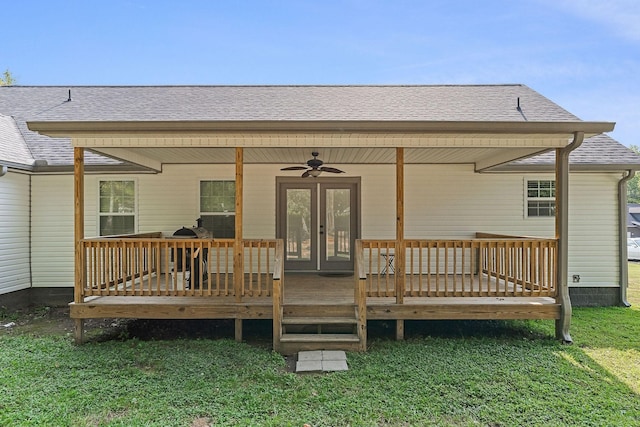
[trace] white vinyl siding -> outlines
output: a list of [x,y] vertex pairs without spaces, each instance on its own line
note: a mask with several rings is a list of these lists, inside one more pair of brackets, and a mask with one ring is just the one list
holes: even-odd
[[523,217],[523,196],[522,175],[512,174],[474,174],[472,165],[407,165],[405,169],[405,238],[443,239],[452,238],[473,238],[476,232],[547,237],[554,237],[555,224],[553,218],[544,218],[537,221],[525,221]]
[[65,175],[32,175],[32,255],[33,287],[60,287],[73,286],[74,280],[74,205],[73,176]]
[[29,221],[30,217],[30,176],[10,172],[0,178],[0,294],[11,292],[31,287],[30,278]]
[[[473,238],[476,232],[553,237],[555,232],[555,218],[526,219],[523,215],[525,203],[522,182],[532,174],[476,174],[471,165],[409,165],[405,169],[405,238]],[[618,286],[617,221],[617,174],[573,173],[570,178],[570,221],[569,275],[580,274],[581,280],[577,286]],[[138,232],[162,231],[167,237],[180,228],[195,226],[199,213],[199,183],[203,180],[228,180],[235,175],[235,165],[165,165],[162,173],[145,175],[86,175],[85,180],[85,234],[89,237],[97,235],[98,182],[105,179],[136,180],[138,197]],[[39,176],[34,178],[34,286],[73,286],[73,176]],[[395,239],[395,165],[351,165],[331,164],[347,172],[346,177],[361,176],[361,236],[366,239]],[[291,176],[278,170],[286,165],[262,165],[246,164],[244,168],[244,186],[243,237],[248,239],[275,238],[275,176]],[[554,179],[554,174],[540,174],[538,179]]]
[[274,238],[276,231],[276,202],[275,198],[276,186],[275,182],[276,170],[279,172],[279,167],[273,167],[276,165],[246,165],[245,170],[243,190],[244,201],[243,206],[243,237],[247,239]]
[[[619,283],[618,211],[617,184],[622,175],[618,174],[575,174],[570,176],[569,237],[569,286],[605,286],[618,287]],[[575,274],[581,275],[579,284],[571,283],[571,277]]]

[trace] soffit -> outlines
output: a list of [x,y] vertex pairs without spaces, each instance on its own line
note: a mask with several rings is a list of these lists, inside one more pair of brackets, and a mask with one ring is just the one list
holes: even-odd
[[[378,148],[374,147],[330,147],[314,146],[313,148],[305,147],[284,147],[244,148],[243,153],[244,164],[304,164],[311,156],[311,151],[318,151],[321,159],[328,164],[396,164],[396,149],[389,147]],[[219,148],[203,147],[181,148],[160,148],[94,149],[96,152],[110,156],[124,159],[151,167],[156,164],[158,168],[163,164],[235,164],[235,148]],[[481,148],[464,148],[437,147],[433,148],[408,148],[404,150],[405,164],[475,164],[486,159],[518,158],[543,152],[540,148],[524,148],[519,151],[503,147]]]
[[477,169],[482,169],[556,148],[564,147],[570,142],[572,134],[534,134],[434,133],[412,132],[408,133],[388,132],[367,133],[305,132],[229,132],[212,135],[167,135],[156,137],[131,135],[127,137],[123,136],[76,137],[72,140],[74,147],[84,147],[98,153],[158,170],[165,164],[224,163],[235,163],[235,147],[244,147],[244,163],[303,163],[309,159],[312,151],[319,151],[321,159],[328,163],[337,164],[361,163],[366,164],[395,164],[396,147],[405,148],[405,163],[422,163],[475,164]]

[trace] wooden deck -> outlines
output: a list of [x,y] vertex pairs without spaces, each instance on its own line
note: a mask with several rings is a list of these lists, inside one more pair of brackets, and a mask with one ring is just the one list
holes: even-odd
[[[468,296],[424,297],[405,296],[400,304],[395,297],[365,297],[364,286],[360,287],[363,304],[355,300],[357,284],[363,285],[363,281],[356,281],[354,277],[329,277],[316,274],[289,274],[285,275],[281,299],[276,297],[281,288],[274,288],[270,295],[243,297],[240,302],[233,296],[188,296],[111,295],[86,297],[83,303],[74,302],[70,304],[71,317],[76,319],[76,342],[82,342],[83,319],[99,318],[190,319],[235,319],[235,336],[238,341],[242,340],[243,320],[256,319],[272,320],[274,349],[284,354],[292,354],[302,350],[334,350],[365,351],[367,339],[367,320],[387,320],[396,322],[396,338],[404,339],[404,320],[479,320],[502,319],[560,319],[562,307],[551,297]],[[281,301],[276,307],[275,301]]]
[[[213,298],[198,296],[96,296],[86,298],[85,302],[70,304],[71,317],[78,319],[114,317],[118,318],[229,319],[273,319],[273,298],[267,295],[246,298],[237,303],[234,296],[221,296]],[[395,297],[366,297],[367,320],[476,319],[558,319],[560,314],[560,307],[552,297],[490,297],[486,296],[460,297],[417,297],[405,296],[402,304],[398,304]],[[354,292],[355,280],[353,276],[343,277],[334,277],[315,274],[297,274],[287,273],[284,288],[283,306],[290,314],[307,309],[312,306],[349,306],[355,303]]]
[[[70,306],[71,317],[76,319],[76,342],[82,342],[83,319],[96,318],[207,319],[235,319],[235,337],[241,341],[243,319],[272,319],[274,350],[287,353],[311,349],[366,350],[367,320],[392,320],[396,322],[396,338],[404,338],[404,320],[556,319],[561,321],[564,307],[559,299],[555,273],[555,241],[550,239],[520,238],[481,238],[466,240],[406,240],[399,246],[396,241],[359,240],[355,243],[355,275],[292,274],[283,272],[283,244],[281,240],[260,240],[166,239],[148,235],[83,240],[77,270],[74,302]],[[329,332],[336,329],[347,330],[343,335]]]

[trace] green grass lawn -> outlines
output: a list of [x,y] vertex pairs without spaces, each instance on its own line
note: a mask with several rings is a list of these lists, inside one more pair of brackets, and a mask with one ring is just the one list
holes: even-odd
[[[93,342],[77,347],[68,336],[0,335],[0,426],[186,426],[201,427],[217,425],[325,426],[568,426],[640,426],[640,265],[631,265],[629,298],[633,308],[575,308],[571,332],[575,345],[562,345],[553,338],[553,321],[521,321],[417,323],[407,326],[409,338],[405,343],[382,339],[371,341],[368,353],[348,355],[349,371],[314,375],[299,375],[287,372],[285,358],[266,349],[230,340],[177,340],[147,341],[135,340]],[[439,332],[439,326],[447,327],[447,332]]]

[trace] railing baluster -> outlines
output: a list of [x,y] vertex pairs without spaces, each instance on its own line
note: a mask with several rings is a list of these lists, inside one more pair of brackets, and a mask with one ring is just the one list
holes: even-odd
[[[366,266],[366,292],[368,296],[395,297],[397,274],[407,274],[405,294],[413,297],[490,296],[515,297],[531,296],[536,297],[553,296],[557,293],[555,279],[557,243],[552,239],[518,238],[484,238],[475,239],[405,240],[405,248],[397,248],[393,240],[362,240],[362,258]],[[233,264],[233,241],[226,239],[99,238],[82,240],[85,262],[82,294],[89,295],[222,297],[233,295],[230,282],[231,271],[229,264]],[[274,240],[244,240],[246,286],[241,291],[248,297],[263,297],[272,295],[273,280],[270,274],[276,260]],[[406,272],[395,271],[391,253],[395,254],[403,250],[409,258]],[[191,276],[187,282],[186,275],[189,270]]]

